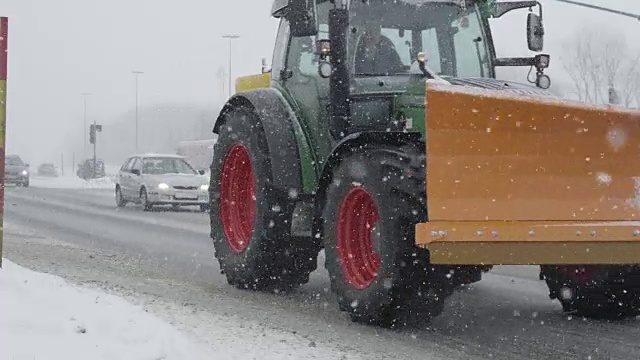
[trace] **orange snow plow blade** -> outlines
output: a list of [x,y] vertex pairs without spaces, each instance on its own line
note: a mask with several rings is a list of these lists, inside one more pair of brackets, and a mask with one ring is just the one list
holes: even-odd
[[482,265],[501,264],[640,264],[640,112],[614,108],[590,106],[580,103],[520,95],[503,91],[494,91],[428,84],[426,99],[427,181],[428,222],[416,225],[416,244],[429,248],[432,264]]

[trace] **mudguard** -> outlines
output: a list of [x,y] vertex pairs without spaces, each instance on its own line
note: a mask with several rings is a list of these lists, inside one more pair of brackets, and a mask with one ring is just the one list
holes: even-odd
[[293,111],[278,90],[271,88],[260,88],[236,94],[227,101],[216,121],[212,132],[218,135],[220,127],[225,123],[225,115],[233,108],[242,107],[250,109],[254,112],[264,131],[265,136],[271,162],[274,187],[287,192],[294,190],[300,194],[302,189],[302,180],[299,149],[292,122],[297,121]]
[[396,131],[392,132],[380,131],[372,131],[370,132],[359,132],[351,134],[342,139],[333,149],[323,168],[320,182],[318,186],[318,192],[327,187],[326,186],[333,168],[339,163],[341,158],[350,150],[358,147],[364,144],[391,144],[399,147],[404,144],[414,142],[419,142],[421,138],[421,134],[417,132],[402,132]]
[[[331,175],[335,167],[340,163],[341,159],[353,149],[356,149],[364,144],[390,144],[399,147],[408,143],[419,143],[421,139],[421,133],[411,132],[394,132],[373,131],[369,132],[359,132],[348,135],[335,145],[330,155],[324,165],[321,176],[315,195],[314,207],[313,228],[313,233],[319,233],[322,219],[320,215],[324,206],[325,194],[331,180]],[[321,246],[321,240],[316,239]]]

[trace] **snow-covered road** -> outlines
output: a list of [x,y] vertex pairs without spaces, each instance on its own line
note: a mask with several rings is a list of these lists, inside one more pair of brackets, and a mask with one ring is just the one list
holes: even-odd
[[216,338],[243,351],[247,358],[286,358],[290,357],[328,359],[472,359],[477,358],[510,359],[640,358],[640,321],[612,323],[562,317],[559,305],[548,299],[545,284],[539,281],[535,267],[501,267],[486,275],[483,281],[451,297],[444,314],[434,320],[429,327],[400,331],[390,331],[352,323],[338,311],[323,265],[313,274],[310,283],[295,292],[284,294],[269,294],[238,290],[227,285],[217,266],[208,232],[208,215],[191,210],[142,212],[136,205],[116,210],[112,191],[96,189],[46,189],[33,182],[35,188],[6,188],[5,255],[12,261],[36,270],[51,272],[76,282],[97,285],[115,292],[132,301],[144,301],[145,308],[171,322],[190,337],[214,349]]

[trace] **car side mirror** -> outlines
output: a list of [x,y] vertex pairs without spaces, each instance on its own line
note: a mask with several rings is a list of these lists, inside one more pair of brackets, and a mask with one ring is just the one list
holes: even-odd
[[286,18],[290,21],[290,28],[291,36],[296,37],[316,36],[318,32],[318,21],[316,9],[316,0],[289,0]]
[[139,169],[132,169],[131,172],[133,174],[139,176],[141,175],[141,173]]
[[205,175],[206,171],[205,173],[205,170],[201,170],[203,169],[199,170],[198,169],[198,173],[201,175]]
[[528,47],[530,51],[539,52],[543,50],[544,42],[544,28],[542,18],[542,16],[533,13],[529,13],[527,19],[527,33]]

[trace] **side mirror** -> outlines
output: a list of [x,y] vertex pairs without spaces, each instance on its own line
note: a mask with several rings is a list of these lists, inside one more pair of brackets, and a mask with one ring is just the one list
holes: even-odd
[[139,169],[132,169],[131,172],[133,174],[139,176],[141,175],[141,173]]
[[530,51],[539,52],[543,50],[544,42],[544,28],[542,18],[542,16],[533,13],[529,13],[527,19],[527,33],[528,47]]
[[291,36],[296,37],[316,36],[318,32],[318,22],[316,8],[316,0],[289,0],[288,8],[286,17],[290,23],[290,28]]
[[205,170],[198,170],[198,173],[201,175],[205,175],[206,171],[205,173]]

